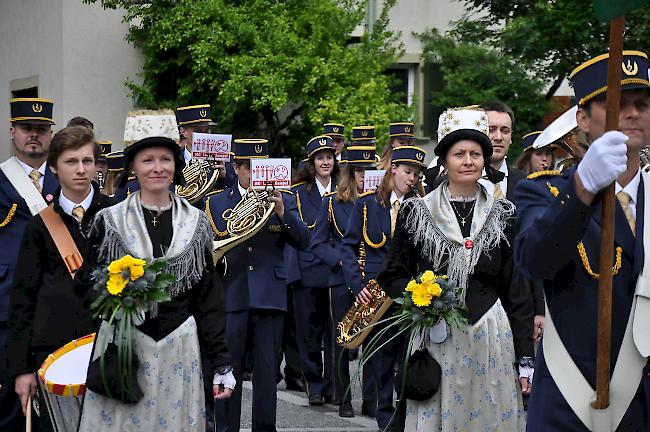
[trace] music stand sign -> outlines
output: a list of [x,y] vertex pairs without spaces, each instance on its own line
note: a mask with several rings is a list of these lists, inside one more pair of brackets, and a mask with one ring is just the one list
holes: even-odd
[[364,192],[366,192],[377,189],[383,178],[385,174],[386,170],[366,170],[364,173]]
[[216,161],[230,161],[231,149],[232,135],[198,133],[194,132],[192,138],[192,159],[204,160],[206,159]]
[[277,189],[288,189],[291,185],[291,158],[270,158],[268,159],[251,159],[250,165],[251,181],[251,186],[255,189],[263,189],[269,185]]

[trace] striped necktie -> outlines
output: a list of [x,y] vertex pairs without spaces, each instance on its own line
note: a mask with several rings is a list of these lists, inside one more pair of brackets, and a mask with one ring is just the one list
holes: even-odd
[[32,182],[39,192],[40,193],[42,193],[42,187],[39,181],[39,180],[42,175],[38,170],[32,170],[29,174],[30,179],[31,177]]
[[631,198],[629,194],[623,191],[621,191],[616,194],[616,196],[620,203],[623,209],[630,228],[635,237],[636,231],[636,221],[629,206],[630,200]]

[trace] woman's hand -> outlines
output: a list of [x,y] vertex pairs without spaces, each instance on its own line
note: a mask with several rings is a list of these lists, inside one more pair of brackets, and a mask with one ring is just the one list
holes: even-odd
[[366,305],[368,304],[372,301],[373,297],[369,290],[365,287],[357,294],[356,298],[357,302],[362,303],[360,304]]
[[270,198],[270,201],[275,203],[275,207],[274,210],[277,216],[282,220],[284,213],[284,206],[281,192],[277,190],[274,190]]
[[545,317],[542,315],[536,315],[534,318],[534,330],[533,339],[538,342],[541,340],[543,334],[545,322]]
[[213,395],[214,399],[225,399],[229,398],[232,394],[232,389],[225,387],[221,388],[222,385],[217,384],[213,384]]
[[527,377],[520,377],[519,380],[521,385],[522,391],[522,395],[528,396],[531,392],[532,388],[532,384]]

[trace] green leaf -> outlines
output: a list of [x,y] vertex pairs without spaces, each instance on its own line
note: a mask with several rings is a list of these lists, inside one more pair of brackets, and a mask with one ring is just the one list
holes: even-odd
[[166,292],[161,290],[153,290],[149,293],[148,297],[149,301],[158,302],[163,302],[171,300],[171,299],[170,295]]

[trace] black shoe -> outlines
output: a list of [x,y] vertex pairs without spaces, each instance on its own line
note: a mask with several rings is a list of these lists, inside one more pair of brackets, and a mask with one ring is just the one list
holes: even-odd
[[305,388],[304,384],[302,380],[298,378],[285,378],[286,388],[288,390],[301,392],[305,392]]
[[339,417],[341,417],[350,418],[355,416],[353,408],[351,402],[346,402],[348,403],[344,403],[339,406],[338,413]]
[[376,415],[376,402],[364,401],[363,401],[362,405],[361,414],[365,416],[373,417],[373,419]]
[[324,402],[323,396],[319,395],[310,395],[309,398],[309,405],[316,406],[322,406]]

